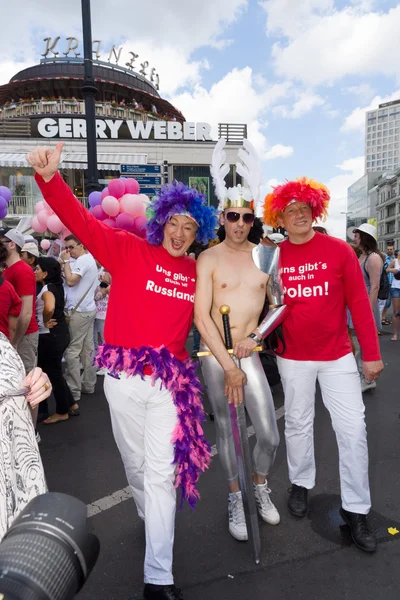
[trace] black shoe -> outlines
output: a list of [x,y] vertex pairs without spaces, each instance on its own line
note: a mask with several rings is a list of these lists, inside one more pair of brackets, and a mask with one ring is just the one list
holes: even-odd
[[342,508],[340,510],[340,514],[345,523],[349,526],[351,532],[351,536],[356,546],[362,550],[368,552],[376,552],[377,544],[374,534],[369,530],[366,515],[349,512]]
[[293,484],[289,490],[290,492],[290,496],[288,502],[288,508],[290,512],[294,515],[298,517],[303,517],[307,514],[308,510],[308,506],[307,501],[308,490],[304,487]]
[[183,600],[183,596],[181,590],[173,585],[165,585],[145,584],[143,594],[143,600]]
[[196,359],[198,358],[197,353],[198,355],[199,350],[195,350],[195,348],[192,352],[191,357],[192,359]]

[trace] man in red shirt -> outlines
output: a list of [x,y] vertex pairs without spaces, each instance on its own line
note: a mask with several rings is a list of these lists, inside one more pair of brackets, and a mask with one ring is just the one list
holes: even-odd
[[[0,275],[0,331],[13,343],[17,322],[17,320],[20,314],[22,303],[13,286]],[[6,246],[0,242],[0,263],[2,263],[6,260],[8,252]]]
[[29,154],[27,159],[36,171],[36,180],[46,200],[63,222],[112,276],[113,282],[110,293],[104,334],[105,344],[99,347],[96,366],[109,370],[105,380],[105,393],[109,403],[114,436],[123,460],[128,481],[140,516],[145,522],[146,542],[144,598],[148,600],[178,600],[182,598],[181,592],[173,585],[172,562],[176,500],[175,487],[181,488],[183,498],[193,506],[199,496],[195,486],[199,476],[209,465],[210,451],[200,424],[204,417],[195,367],[189,358],[185,345],[193,320],[196,264],[185,254],[194,240],[204,244],[213,236],[216,223],[215,210],[204,205],[204,196],[178,182],[164,187],[151,205],[154,215],[147,225],[147,241],[125,231],[111,228],[94,218],[76,198],[57,172],[63,144],[59,143],[54,150],[39,148]]
[[355,254],[351,247],[341,240],[315,232],[312,227],[313,221],[325,215],[329,199],[329,193],[325,186],[305,178],[276,187],[266,198],[264,206],[264,220],[268,225],[284,227],[288,234],[288,240],[281,243],[280,272],[285,293],[285,303],[292,309],[283,324],[285,348],[277,359],[285,394],[285,433],[290,482],[292,486],[288,507],[292,514],[302,518],[307,512],[307,491],[315,486],[315,467],[313,433],[315,385],[318,378],[324,403],[330,414],[338,445],[342,504],[340,515],[350,527],[353,540],[360,549],[371,552],[376,549],[376,539],[369,529],[366,518],[371,506],[368,476],[368,453],[364,412],[360,379],[347,332],[346,306],[349,307],[364,359],[364,374],[367,381],[376,380],[383,368],[375,324],[362,273]]
[[38,330],[38,324],[36,318],[36,311],[35,307],[36,299],[36,279],[33,269],[23,261],[21,259],[21,252],[25,242],[23,235],[15,229],[0,229],[0,241],[7,247],[6,268],[3,274],[4,279],[13,285],[16,292],[21,299],[22,305],[16,328],[15,334],[13,338],[13,344],[16,348],[21,358],[27,374],[37,365]]

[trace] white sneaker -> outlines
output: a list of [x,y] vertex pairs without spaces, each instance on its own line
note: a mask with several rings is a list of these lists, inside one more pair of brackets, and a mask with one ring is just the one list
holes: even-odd
[[229,493],[228,500],[229,531],[229,532],[236,540],[243,541],[247,541],[248,537],[243,504],[242,495],[240,491],[235,493]]
[[271,491],[268,487],[266,481],[264,484],[258,485],[254,484],[255,497],[258,509],[259,514],[263,520],[267,523],[271,525],[275,525],[279,524],[280,520],[280,516],[276,508],[270,499],[270,495]]
[[361,377],[361,385],[362,393],[367,392],[365,391],[371,390],[376,388],[376,381],[373,381],[369,382],[363,377]]

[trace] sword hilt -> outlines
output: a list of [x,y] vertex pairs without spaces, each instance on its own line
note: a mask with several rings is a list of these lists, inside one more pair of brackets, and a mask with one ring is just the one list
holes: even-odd
[[231,332],[230,327],[229,312],[230,314],[230,307],[226,305],[222,305],[219,310],[222,316],[223,325],[225,342],[225,347],[229,350],[233,348]]

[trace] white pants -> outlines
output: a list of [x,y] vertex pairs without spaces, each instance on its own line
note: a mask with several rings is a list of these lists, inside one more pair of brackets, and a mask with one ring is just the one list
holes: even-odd
[[128,482],[140,517],[145,520],[146,546],[144,569],[144,582],[160,585],[173,585],[172,565],[176,503],[174,454],[174,447],[171,441],[173,432],[177,423],[177,412],[170,392],[164,389],[160,390],[159,382],[152,388],[150,376],[143,381],[139,376],[129,377],[122,373],[120,380],[107,375],[105,379],[104,388],[106,397],[109,404],[114,437],[122,458]]
[[290,483],[310,489],[315,485],[315,464],[313,431],[315,408],[315,391],[317,378],[320,385],[323,401],[330,414],[338,445],[342,504],[344,509],[353,513],[368,514],[371,505],[368,476],[368,453],[364,412],[365,408],[362,397],[360,379],[355,360],[351,353],[335,361],[300,361],[278,358],[278,365],[285,395],[285,434]]

